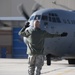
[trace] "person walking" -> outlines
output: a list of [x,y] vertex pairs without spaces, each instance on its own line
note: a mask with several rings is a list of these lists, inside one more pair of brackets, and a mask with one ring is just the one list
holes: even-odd
[[44,51],[44,42],[45,38],[61,37],[66,36],[67,36],[67,33],[63,32],[65,33],[59,34],[51,34],[44,30],[41,30],[40,27],[40,23],[37,19],[36,21],[35,19],[34,24],[33,26],[35,27],[31,27],[31,26],[27,28],[23,31],[21,31],[23,30],[19,31],[19,35],[24,36],[22,37],[26,37],[27,42],[28,41],[27,45],[28,43],[27,48],[28,46],[27,51],[28,56],[29,54],[29,61],[28,74],[30,75],[34,75],[36,71],[36,75],[40,75],[41,73],[42,67],[44,64],[44,53],[43,55]]

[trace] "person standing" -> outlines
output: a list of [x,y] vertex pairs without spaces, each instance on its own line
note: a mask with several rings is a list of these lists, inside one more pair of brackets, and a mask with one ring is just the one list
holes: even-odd
[[35,19],[34,24],[33,26],[35,27],[29,27],[24,30],[26,31],[20,31],[19,34],[20,35],[27,38],[25,39],[28,41],[27,45],[28,43],[27,53],[29,56],[29,63],[28,74],[30,75],[34,75],[34,74],[36,70],[36,75],[40,75],[41,73],[42,66],[44,65],[44,53],[43,55],[44,51],[44,42],[45,38],[49,38],[58,37],[67,36],[67,33],[57,34],[51,34],[45,31],[46,30],[41,30],[40,27],[40,23],[37,19],[36,21]]

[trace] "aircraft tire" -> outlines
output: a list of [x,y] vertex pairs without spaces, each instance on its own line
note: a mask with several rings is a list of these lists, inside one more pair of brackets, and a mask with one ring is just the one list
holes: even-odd
[[68,59],[68,63],[71,64],[75,64],[75,59]]
[[51,55],[49,54],[46,55],[47,65],[50,66],[51,64]]

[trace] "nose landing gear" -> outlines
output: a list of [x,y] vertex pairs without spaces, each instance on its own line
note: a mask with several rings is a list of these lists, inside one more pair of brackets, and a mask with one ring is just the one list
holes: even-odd
[[48,67],[50,64],[51,66],[51,54],[47,54],[46,57]]

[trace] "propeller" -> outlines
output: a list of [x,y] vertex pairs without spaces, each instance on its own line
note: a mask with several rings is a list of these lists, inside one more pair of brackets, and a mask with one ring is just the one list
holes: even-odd
[[[22,3],[19,7],[22,14],[28,21],[29,17],[29,16],[23,4]],[[41,8],[42,6],[36,3],[33,7],[32,9],[32,13],[36,12],[35,11],[39,10],[40,6]]]
[[38,10],[39,10],[40,7],[43,7],[39,4],[37,3],[33,6],[32,10],[32,14],[33,13]]
[[0,20],[0,26],[9,27],[8,25],[4,23]]
[[23,5],[22,3],[19,7],[22,14],[27,20],[29,19],[29,15],[27,14],[26,10]]

